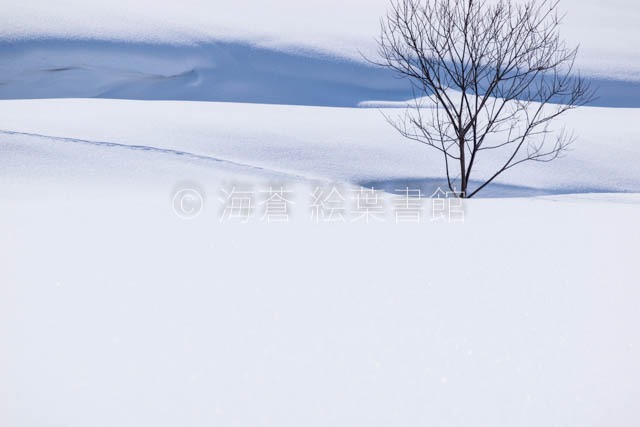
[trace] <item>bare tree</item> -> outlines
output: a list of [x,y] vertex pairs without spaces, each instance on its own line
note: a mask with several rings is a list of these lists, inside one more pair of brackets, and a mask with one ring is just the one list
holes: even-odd
[[[569,110],[594,100],[594,92],[588,83],[573,70],[578,48],[568,48],[559,36],[560,17],[557,0],[532,0],[516,3],[508,0],[392,0],[392,6],[386,17],[381,20],[381,33],[378,41],[379,65],[389,68],[411,81],[416,105],[408,108],[403,116],[387,119],[403,136],[437,149],[443,156],[449,189],[460,197],[472,197],[507,170],[528,161],[547,162],[558,158],[575,138],[564,129],[555,130],[549,126],[551,121]],[[469,184],[479,157],[482,157],[492,151],[490,173],[483,175],[474,189],[470,189]]]

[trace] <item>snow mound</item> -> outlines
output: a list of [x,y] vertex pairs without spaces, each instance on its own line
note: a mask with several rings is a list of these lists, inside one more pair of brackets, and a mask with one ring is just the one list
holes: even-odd
[[[205,0],[137,0],[133,2],[129,0],[67,0],[60,2],[45,0],[3,1],[0,17],[0,39],[9,41],[39,38],[114,40],[132,42],[191,43],[207,42],[214,40],[232,40],[279,48],[299,47],[333,53],[356,60],[360,59],[359,50],[372,55],[375,51],[374,37],[378,35],[380,18],[389,7],[389,0],[272,0],[217,1]],[[572,45],[580,45],[579,68],[586,72],[603,77],[625,78],[640,81],[640,45],[633,42],[640,39],[640,3],[627,0],[561,0],[560,7],[566,14],[561,34]]]
[[[390,191],[407,186],[422,188],[426,192],[446,183],[439,153],[421,144],[403,139],[385,120],[382,114],[374,109],[360,109],[178,101],[69,100],[26,100],[0,101],[0,141],[19,151],[22,146],[14,139],[32,138],[34,143],[50,150],[72,144],[79,150],[84,146],[99,146],[105,154],[127,148],[155,156],[162,152],[164,158],[181,158],[188,162],[205,160],[211,169],[231,167],[251,173],[258,172],[281,174],[292,180],[321,180],[366,185]],[[581,108],[571,112],[558,123],[576,131],[578,139],[566,157],[546,164],[527,163],[506,173],[484,192],[485,196],[509,196],[601,192],[640,192],[640,154],[636,146],[636,135],[625,126],[640,120],[640,109]],[[38,155],[28,153],[19,160],[3,155],[0,166],[6,175],[18,165],[39,164]],[[489,177],[499,159],[482,159],[478,163],[475,177]],[[126,175],[130,162],[125,160],[120,166],[117,161],[99,168],[111,176],[116,168]],[[83,168],[85,161],[70,158],[65,169]],[[41,172],[49,179],[54,179],[57,171]],[[145,162],[147,168],[155,168],[151,162]],[[391,115],[395,110],[384,110]],[[5,181],[11,182],[10,174]]]

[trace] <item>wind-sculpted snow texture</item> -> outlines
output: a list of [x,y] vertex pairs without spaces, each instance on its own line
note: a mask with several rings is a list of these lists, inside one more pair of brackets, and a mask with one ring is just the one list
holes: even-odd
[[[212,42],[183,45],[133,42],[60,39],[0,42],[0,99],[43,98],[108,98],[154,100],[189,100],[353,107],[369,101],[388,102],[409,100],[414,94],[408,82],[363,60],[358,61],[312,51],[278,50],[237,42]],[[598,90],[598,99],[589,105],[612,107],[640,107],[640,82],[591,76],[590,81]]]

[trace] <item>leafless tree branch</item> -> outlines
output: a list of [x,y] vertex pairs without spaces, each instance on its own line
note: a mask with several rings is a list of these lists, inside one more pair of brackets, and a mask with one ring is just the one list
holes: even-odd
[[[488,2],[484,0],[393,0],[389,12],[381,21],[381,30],[378,44],[379,64],[410,80],[417,104],[407,108],[405,114],[395,119],[385,114],[386,120],[406,138],[423,143],[441,152],[444,159],[449,189],[457,188],[459,197],[472,197],[506,171],[527,161],[547,162],[559,158],[574,139],[573,135],[563,130],[553,138],[549,138],[551,121],[566,112],[594,100],[595,91],[574,69],[577,48],[568,48],[559,35],[561,17],[558,12],[558,0],[529,0],[523,3],[515,3],[511,0]],[[482,179],[477,188],[469,189],[470,178],[481,153],[494,150],[504,160],[494,173]],[[422,108],[417,99],[428,100],[431,108]],[[454,170],[458,170],[456,177],[451,176]]]

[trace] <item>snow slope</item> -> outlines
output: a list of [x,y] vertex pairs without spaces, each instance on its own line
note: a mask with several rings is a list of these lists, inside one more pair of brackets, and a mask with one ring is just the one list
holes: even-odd
[[[375,110],[199,103],[90,100],[1,101],[3,124],[15,130],[63,135],[55,138],[22,133],[0,133],[0,285],[0,425],[23,427],[61,426],[257,426],[446,425],[536,426],[552,424],[594,427],[634,425],[638,418],[640,336],[637,326],[640,270],[636,261],[640,239],[640,197],[636,194],[585,194],[528,198],[472,200],[466,203],[464,225],[426,221],[422,224],[312,224],[304,203],[316,182],[293,173],[303,170],[321,177],[351,181],[360,176],[393,176],[422,151],[404,144],[388,140]],[[252,183],[258,190],[281,181],[295,191],[296,210],[289,224],[221,224],[219,194],[231,182]],[[204,210],[193,220],[184,220],[175,214],[172,196],[181,188],[197,188],[205,198]],[[604,162],[593,162],[579,174],[604,174]]]
[[[3,130],[0,135],[0,349],[0,425],[22,427],[63,426],[288,426],[489,425],[498,427],[554,425],[631,426],[640,416],[636,403],[639,392],[638,265],[640,198],[637,194],[591,194],[467,201],[464,225],[429,221],[427,200],[424,224],[313,224],[304,205],[318,178],[350,182],[366,178],[388,183],[411,172],[422,178],[434,164],[425,148],[398,140],[375,110],[220,103],[98,100],[28,100],[0,102]],[[564,167],[551,170],[566,185],[612,185],[638,192],[637,150],[633,149],[633,136],[598,129],[598,121],[635,120],[636,110],[581,109],[574,118],[592,134]],[[295,192],[296,209],[289,224],[220,224],[220,190],[236,183],[251,183],[257,191],[282,182]],[[176,215],[173,194],[184,188],[197,189],[204,197],[204,208],[195,219],[185,220]],[[544,192],[558,192],[557,182],[540,168],[533,183],[554,183]],[[508,182],[529,181],[525,175],[511,175]],[[504,195],[512,186],[498,186],[494,194]],[[612,151],[605,132],[621,147]]]
[[[170,206],[176,178],[202,177],[204,167],[187,158],[92,145],[45,144],[58,169],[65,149],[73,160],[62,164],[74,178],[41,168],[47,151],[34,153],[27,180],[0,180],[0,256],[0,425],[13,427],[210,426],[386,426],[393,425],[496,426],[578,425],[586,427],[633,426],[640,417],[637,401],[640,386],[638,310],[638,254],[640,203],[638,195],[554,196],[550,198],[473,200],[466,204],[466,223],[312,225],[303,214],[290,224],[219,224],[215,192],[207,190],[207,203],[201,215],[190,222],[178,218]],[[229,176],[230,170],[207,165]]]
[[[47,0],[29,0],[10,2],[5,0],[2,5],[3,12],[0,16],[0,38],[6,40],[41,38],[85,39],[182,43],[207,42],[214,40],[238,41],[278,48],[303,48],[338,54],[349,58],[360,59],[358,52],[373,53],[379,20],[388,7],[388,0],[308,0],[303,2],[292,0],[246,0],[233,2],[220,0],[184,0],[179,2],[168,0],[115,0],[108,2],[97,0],[65,0],[61,3]],[[561,9],[567,12],[563,32],[570,43],[581,46],[580,67],[587,72],[604,76],[640,80],[640,46],[633,42],[640,39],[640,4],[626,0],[610,0],[605,3],[597,0],[561,0]]]
[[[444,182],[438,152],[401,139],[374,108],[336,108],[359,105],[384,106],[388,115],[408,96],[402,83],[363,64],[357,52],[371,53],[378,18],[386,6],[386,0],[165,1],[0,0],[0,98],[113,98],[117,99],[0,99],[0,427],[349,426],[577,426],[586,427],[637,426],[640,419],[640,334],[639,329],[640,175],[637,125],[640,109],[588,107],[572,111],[559,122],[576,131],[578,140],[567,157],[548,164],[532,164],[514,169],[464,206],[464,224],[431,221],[432,200],[423,200],[423,224],[394,224],[390,207],[401,201],[394,190],[408,186],[429,195]],[[640,102],[639,4],[627,1],[563,0],[563,7],[570,10],[564,29],[570,42],[583,44],[580,65],[601,88],[599,106],[632,107]],[[346,194],[374,185],[389,214],[387,223],[314,224],[309,217],[310,194],[316,185],[337,185]],[[221,190],[237,184],[259,191],[283,184],[293,192],[294,210],[289,224],[266,224],[255,218],[246,225],[221,223]],[[176,213],[175,195],[188,188],[201,194],[202,212],[188,221]],[[493,169],[496,159],[478,162],[479,177]]]
[[361,63],[325,56],[314,56],[282,52],[236,43],[213,43],[185,46],[121,42],[57,40],[0,43],[0,98],[49,98],[60,97],[197,100],[340,106],[355,106],[361,101],[374,99],[405,100],[411,97],[411,91],[406,82],[394,78],[390,73]]
[[[28,0],[5,4],[0,19],[0,99],[97,97],[104,98],[194,100],[337,106],[355,106],[364,101],[399,101],[412,97],[408,86],[389,73],[370,66],[364,58],[375,59],[379,19],[387,8],[388,0],[310,1],[302,3],[290,0],[237,2],[190,0],[183,2],[161,1],[115,2],[66,0],[63,5],[43,0]],[[636,3],[620,0],[609,2],[563,0],[561,9],[568,12],[562,30],[569,44],[582,46],[577,66],[599,89],[599,99],[590,105],[609,107],[640,107],[640,47],[632,41],[640,39],[637,22],[640,18],[640,6]]]
[[[60,39],[30,40],[0,42],[0,99],[41,98],[107,98],[161,100],[192,100],[356,107],[370,101],[405,101],[413,96],[410,85],[390,72],[360,61],[350,60],[331,55],[308,51],[285,51],[255,46],[247,43],[212,41],[183,45],[121,41]],[[598,90],[598,98],[589,105],[611,107],[640,107],[640,81],[591,76],[589,80]]]
[[[421,144],[404,140],[388,125],[380,112],[373,109],[357,109],[199,102],[92,100],[21,100],[0,102],[0,135],[4,145],[19,153],[22,138],[16,139],[20,134],[35,135],[34,143],[46,148],[62,147],[73,139],[89,142],[102,142],[173,150],[220,159],[308,178],[373,185],[377,188],[404,188],[407,184],[418,185],[430,194],[443,183],[444,170],[437,152]],[[627,124],[640,121],[640,109],[583,108],[570,112],[562,124],[576,131],[578,140],[565,158],[546,164],[531,163],[514,169],[500,178],[495,185],[485,191],[484,196],[498,196],[598,192],[640,192],[640,153],[637,149],[637,137]],[[488,176],[496,165],[497,159],[479,161],[476,177]],[[19,162],[4,155],[2,168],[6,171]],[[70,157],[67,167],[74,168],[79,163]],[[28,168],[24,173],[33,174]]]

